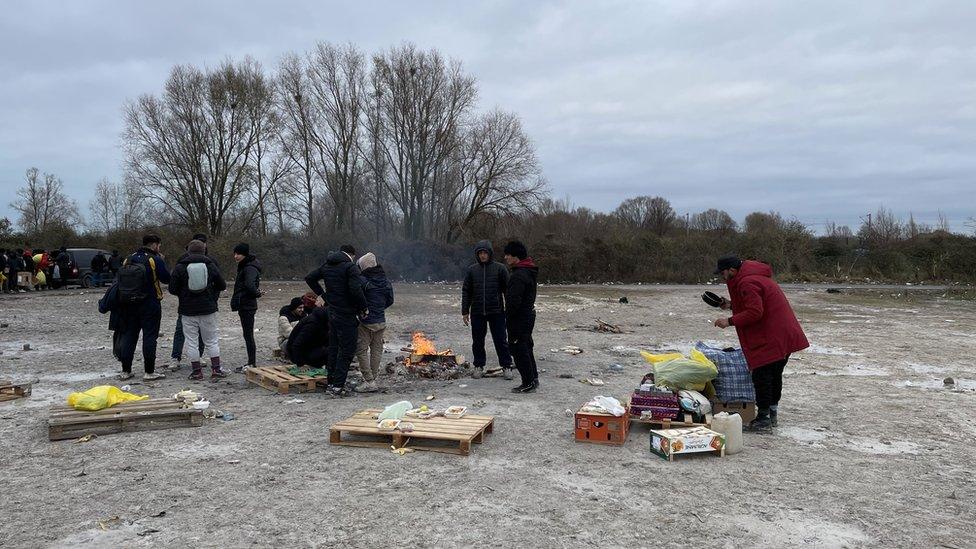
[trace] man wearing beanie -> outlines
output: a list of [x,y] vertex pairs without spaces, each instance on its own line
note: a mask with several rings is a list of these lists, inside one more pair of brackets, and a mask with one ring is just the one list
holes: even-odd
[[382,357],[384,336],[386,325],[385,310],[393,304],[394,300],[393,288],[386,276],[382,266],[378,264],[374,254],[370,252],[363,255],[358,261],[361,274],[364,294],[367,304],[368,312],[361,320],[358,330],[357,361],[364,380],[363,384],[356,386],[356,392],[374,392],[379,390],[376,382]]
[[[506,380],[513,380],[512,361],[507,338],[504,297],[509,279],[508,269],[502,264],[493,260],[492,243],[488,240],[482,240],[475,245],[475,262],[467,268],[462,286],[462,318],[465,325],[471,326],[474,367],[473,377],[479,378],[485,375],[491,376],[503,372]],[[485,372],[487,357],[485,346],[485,338],[490,329],[499,366]]]
[[715,274],[720,275],[727,285],[731,300],[723,298],[719,306],[723,309],[732,309],[732,317],[715,319],[715,326],[723,329],[734,326],[751,373],[756,394],[757,416],[745,429],[752,431],[768,431],[777,425],[778,405],[781,395],[783,382],[782,374],[791,354],[809,347],[807,339],[783,291],[772,278],[772,270],[769,265],[756,261],[741,261],[737,256],[726,256],[719,259]]
[[278,322],[278,337],[277,341],[279,348],[283,354],[284,358],[288,359],[287,342],[293,330],[302,318],[306,316],[303,297],[293,297],[289,304],[284,305],[279,311]]
[[521,384],[511,390],[515,393],[528,393],[536,391],[539,385],[537,368],[534,356],[534,342],[532,336],[536,318],[534,306],[537,293],[538,268],[530,257],[524,244],[519,241],[510,241],[504,248],[504,257],[506,264],[512,269],[505,296],[508,339],[515,364],[521,376]]
[[[355,249],[349,245],[343,245],[339,251],[333,251],[328,254],[325,264],[309,273],[305,279],[310,288],[328,304],[329,340],[328,358],[329,380],[329,390],[333,396],[344,397],[350,394],[345,386],[350,364],[355,356],[358,340],[359,315],[366,315],[367,306],[360,276],[361,272],[355,261]],[[324,281],[325,289],[320,285],[320,281]]]
[[261,297],[260,284],[261,266],[256,257],[250,253],[249,245],[243,242],[236,245],[233,250],[234,259],[237,263],[237,271],[231,303],[231,310],[238,312],[241,323],[248,358],[246,365],[237,367],[234,371],[241,373],[247,369],[256,365],[256,345],[254,337],[254,321],[257,308],[257,299]]
[[[185,341],[182,322],[182,315],[178,314],[173,339],[173,343],[169,368],[170,370],[175,371],[179,370],[182,366],[182,359],[184,352]],[[208,255],[207,246],[208,236],[197,232],[190,241],[195,240],[204,243],[204,254]],[[204,348],[203,338],[198,338],[198,348],[202,355]],[[186,256],[186,251],[178,260]]]
[[187,352],[192,368],[189,380],[202,380],[201,350],[198,345],[198,339],[202,338],[211,361],[211,379],[215,380],[226,377],[226,373],[221,369],[219,353],[219,335],[217,317],[219,293],[226,289],[226,284],[216,263],[206,255],[206,245],[202,241],[194,240],[187,245],[187,252],[178,262],[170,278],[169,292],[179,298],[178,312],[181,316]]

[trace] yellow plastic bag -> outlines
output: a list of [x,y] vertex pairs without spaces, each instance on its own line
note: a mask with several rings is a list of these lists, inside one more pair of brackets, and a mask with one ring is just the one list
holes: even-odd
[[642,357],[648,362],[654,365],[654,380],[656,385],[667,387],[676,390],[691,390],[700,391],[705,388],[706,383],[718,376],[717,366],[702,353],[694,348],[687,358],[679,353],[673,353],[662,355],[655,355],[645,351],[641,351]]
[[70,394],[67,398],[67,405],[77,410],[90,411],[95,411],[105,409],[122,402],[142,400],[149,398],[148,395],[136,395],[131,393],[125,392],[114,386],[104,385],[95,387],[83,392],[75,392]]

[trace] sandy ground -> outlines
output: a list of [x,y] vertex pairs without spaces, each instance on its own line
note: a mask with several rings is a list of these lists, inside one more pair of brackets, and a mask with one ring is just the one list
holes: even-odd
[[[700,456],[667,463],[649,453],[646,427],[633,429],[625,447],[576,444],[565,412],[597,394],[627,395],[645,371],[637,349],[689,348],[696,340],[733,344],[736,334],[711,327],[714,312],[699,301],[700,288],[545,287],[541,289],[536,337],[542,387],[538,394],[515,396],[508,389],[515,383],[497,379],[399,383],[392,393],[333,400],[321,393],[304,396],[301,404],[246,383],[240,374],[216,384],[187,382],[184,372],[152,385],[133,384],[134,391],[162,397],[194,384],[219,408],[236,414],[235,421],[210,420],[200,428],[108,435],[86,443],[47,441],[47,409],[73,391],[115,381],[106,318],[94,310],[98,293],[75,290],[0,297],[0,377],[36,381],[32,398],[0,404],[0,459],[5,496],[0,499],[0,546],[188,546],[192,547],[353,546],[649,547],[654,546],[902,546],[963,547],[976,545],[972,521],[976,508],[976,372],[973,368],[975,311],[972,304],[930,296],[826,294],[822,288],[788,291],[813,347],[789,362],[780,426],[773,435],[745,435],[745,452],[723,458]],[[418,401],[430,393],[442,404],[483,405],[474,411],[496,416],[495,432],[468,457],[426,452],[400,456],[378,449],[330,446],[327,427],[362,408],[384,406],[402,398]],[[400,285],[388,320],[387,347],[391,361],[412,330],[427,330],[439,342],[470,356],[469,339],[458,315],[459,293],[457,285]],[[276,310],[301,288],[296,284],[268,283],[257,322],[260,362],[271,362]],[[245,357],[236,319],[224,298],[221,305],[223,359],[231,368]],[[159,359],[166,357],[175,320],[175,299],[166,298]],[[597,317],[622,324],[630,333],[609,336],[581,329]],[[576,381],[595,372],[608,384],[599,390]],[[587,351],[576,357],[549,351],[562,345],[578,345]],[[624,364],[624,373],[607,373],[608,365]],[[956,379],[955,389],[942,386],[947,375]]]

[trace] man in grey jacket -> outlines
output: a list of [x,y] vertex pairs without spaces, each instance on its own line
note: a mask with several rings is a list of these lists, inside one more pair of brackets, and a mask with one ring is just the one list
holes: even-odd
[[[507,338],[504,296],[507,288],[509,275],[507,268],[500,263],[493,260],[493,252],[491,242],[483,239],[475,247],[476,262],[467,268],[462,288],[462,316],[464,324],[471,326],[473,342],[472,349],[475,369],[472,377],[479,378],[485,375],[494,376],[503,370],[505,379],[513,380],[512,358],[509,350]],[[485,371],[487,359],[485,344],[485,337],[490,330],[499,363],[498,367]]]

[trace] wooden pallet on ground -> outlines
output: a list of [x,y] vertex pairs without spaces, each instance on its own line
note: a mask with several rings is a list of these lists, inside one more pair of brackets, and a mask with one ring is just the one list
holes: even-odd
[[297,392],[310,392],[315,390],[317,382],[325,384],[327,380],[327,376],[293,375],[288,372],[289,368],[284,366],[252,367],[245,371],[247,381],[281,394],[287,394],[293,390]]
[[201,425],[204,419],[202,411],[191,408],[184,408],[183,403],[167,398],[125,402],[99,411],[80,411],[64,405],[53,406],[50,411],[48,423],[50,441],[80,438],[88,434],[103,435],[115,433],[189,427],[195,427]]
[[638,423],[650,425],[655,428],[668,429],[684,427],[710,427],[712,420],[712,414],[706,414],[704,422],[698,423],[692,421],[692,414],[684,413],[681,420],[661,419],[641,419],[640,417],[630,416],[631,423]]
[[[359,412],[349,418],[331,426],[330,431],[330,444],[365,447],[398,448],[407,447],[417,450],[469,455],[472,443],[481,444],[487,435],[493,432],[493,417],[487,416],[466,415],[458,419],[439,417],[428,419],[405,418],[403,422],[411,422],[415,430],[405,433],[398,431],[383,431],[377,428],[378,416],[382,410],[378,409],[368,409]],[[349,435],[370,437],[374,440],[349,439]],[[380,437],[383,441],[375,441]]]
[[30,396],[32,387],[31,383],[16,383],[6,380],[0,379],[0,402],[24,398]]

